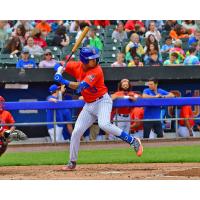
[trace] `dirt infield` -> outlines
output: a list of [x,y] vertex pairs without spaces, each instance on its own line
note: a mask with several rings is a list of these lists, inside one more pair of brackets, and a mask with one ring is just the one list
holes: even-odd
[[[78,165],[76,171],[68,172],[64,172],[60,170],[62,166],[20,166],[0,167],[0,180],[43,180],[99,180],[165,180],[200,179],[200,163],[144,163],[140,164],[98,164]],[[8,152],[21,151],[47,151],[64,150],[69,147],[69,144],[51,145],[49,144],[41,145],[10,145],[8,151]],[[183,145],[187,145],[200,144],[200,140],[193,140],[189,141],[185,140],[172,141],[162,140],[162,142],[148,141],[143,142],[144,146],[166,146]],[[89,149],[96,148],[94,149],[117,148],[121,148],[127,146],[126,144],[120,142],[114,143],[106,143],[85,143],[81,145],[81,149]]]

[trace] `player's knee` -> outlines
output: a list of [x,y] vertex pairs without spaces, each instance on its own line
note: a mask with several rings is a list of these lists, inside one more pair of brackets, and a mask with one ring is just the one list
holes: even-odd
[[100,129],[101,129],[106,132],[109,132],[110,128],[110,123],[108,122],[99,122],[98,124]]
[[75,127],[72,133],[71,140],[73,139],[77,139],[81,138],[81,136],[83,133],[83,129],[80,127]]

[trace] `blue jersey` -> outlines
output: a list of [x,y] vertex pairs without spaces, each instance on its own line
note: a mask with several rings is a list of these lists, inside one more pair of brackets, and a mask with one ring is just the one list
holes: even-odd
[[[147,107],[145,107],[144,110],[144,119],[160,119],[161,113],[161,107],[149,106]],[[144,89],[143,94],[146,94],[152,96],[156,96],[158,94],[164,95],[168,95],[170,93],[166,91],[159,88],[158,90],[157,88],[157,93],[155,93],[152,89],[151,91],[148,87],[147,89]]]
[[21,59],[22,60],[19,60],[16,64],[16,68],[36,68],[36,64],[34,60],[30,59],[27,61],[25,61]]
[[[61,109],[56,109],[56,122],[62,122],[64,121],[63,114],[63,110]],[[53,122],[54,120],[54,109],[47,109],[47,114],[46,112],[47,116],[46,114],[47,118],[47,122]],[[48,102],[50,98],[59,99],[56,97],[51,95],[47,97],[47,100]],[[47,124],[47,128],[50,129],[54,127],[54,125],[52,124]],[[57,126],[61,126],[60,127],[64,125],[61,124],[57,124]]]

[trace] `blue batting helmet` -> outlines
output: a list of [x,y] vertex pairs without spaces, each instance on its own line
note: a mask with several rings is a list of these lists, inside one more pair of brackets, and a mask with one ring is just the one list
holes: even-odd
[[80,49],[80,53],[79,57],[80,55],[80,60],[85,64],[86,64],[90,61],[88,60],[97,59],[97,63],[98,61],[100,56],[99,54],[99,50],[97,48],[91,47],[83,47]]

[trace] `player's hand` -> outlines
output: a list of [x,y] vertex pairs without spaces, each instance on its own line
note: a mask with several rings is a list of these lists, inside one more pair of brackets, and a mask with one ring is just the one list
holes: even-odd
[[137,99],[137,97],[131,96],[129,96],[129,99],[133,101],[136,101]]
[[61,74],[56,73],[54,76],[54,81],[61,83],[59,82],[61,82],[63,78]]

